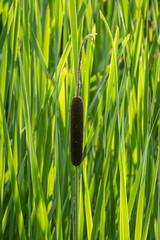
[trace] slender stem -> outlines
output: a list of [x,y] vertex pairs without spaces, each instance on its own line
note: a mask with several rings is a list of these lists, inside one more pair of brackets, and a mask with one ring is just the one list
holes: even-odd
[[[75,232],[76,240],[78,240],[78,223],[79,225],[78,218],[79,206],[78,201],[79,197],[78,199],[78,185],[79,187],[78,182],[78,165],[75,169]],[[93,34],[88,34],[84,39],[81,45],[79,56],[78,67],[78,75],[77,92],[77,97],[79,96],[80,86],[80,70],[81,66],[82,54],[82,49],[86,40],[90,37],[97,34],[97,33]]]
[[78,199],[78,167],[76,167],[75,170],[75,232],[76,240],[78,240],[78,223],[79,225],[78,220],[78,214],[79,210]]
[[88,34],[84,39],[81,45],[80,52],[79,53],[78,68],[78,75],[77,90],[77,98],[79,96],[80,86],[80,70],[81,66],[82,54],[82,50],[85,42],[88,38],[92,36],[97,35],[97,33],[93,34]]

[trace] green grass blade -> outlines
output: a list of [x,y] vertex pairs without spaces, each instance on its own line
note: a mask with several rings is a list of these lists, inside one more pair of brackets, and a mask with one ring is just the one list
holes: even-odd
[[[1,135],[0,142],[0,190],[1,188],[0,193],[0,239],[2,236],[2,225],[3,213],[2,215],[3,207],[3,201],[4,189],[4,185],[5,169],[5,156],[3,154],[3,144],[4,138],[3,134],[3,130],[1,127],[0,134]],[[0,113],[0,123],[2,122],[1,115]]]
[[72,45],[73,51],[74,67],[74,74],[75,82],[77,85],[77,78],[78,62],[78,47],[77,30],[77,25],[76,8],[76,2],[74,0],[70,0],[69,2],[70,10],[70,16],[71,32]]
[[143,230],[142,239],[144,239],[142,240],[147,239],[148,230],[149,226],[149,223],[151,215],[152,208],[153,206],[154,198],[156,183],[157,176],[159,165],[160,154],[158,154],[158,155],[155,168],[153,181],[152,182],[152,186],[150,194],[150,196],[147,208],[145,220]]
[[121,141],[119,161],[120,175],[120,239],[130,239],[129,225],[128,208],[127,198],[126,185],[126,171],[125,160],[124,137],[124,116],[123,114],[122,121],[122,130]]
[[3,104],[4,102],[5,94],[6,78],[7,70],[6,72],[7,66],[7,40],[6,43],[4,46],[3,52],[3,56],[1,65],[0,80],[0,84],[1,88],[0,88],[2,99]]
[[139,18],[135,33],[135,37],[134,41],[133,50],[132,48],[133,59],[135,59],[134,63],[133,61],[134,71],[134,76],[136,76],[137,67],[139,58],[141,44],[142,38],[142,34],[143,20],[140,14]]
[[80,198],[79,203],[79,234],[78,238],[79,240],[83,240],[83,236],[84,224],[84,206],[83,199],[82,184],[82,178],[81,176],[80,183],[80,189],[79,200]]
[[144,204],[144,198],[145,184],[145,180],[143,175],[142,178],[140,189],[139,195],[138,206],[136,220],[135,238],[135,240],[141,239],[142,231],[143,214]]
[[7,118],[7,123],[9,120],[9,118],[11,109],[12,99],[12,95],[15,73],[14,65],[17,58],[17,53],[18,39],[20,28],[20,1],[18,0],[16,0],[15,5],[15,10],[14,19],[12,27],[11,38],[11,55],[12,53],[11,62],[11,71],[9,79],[10,86],[9,93],[9,106]]
[[30,60],[30,44],[29,42],[30,34],[28,20],[29,16],[28,15],[28,3],[30,3],[26,0],[27,1],[23,1],[23,26],[24,34],[23,49],[24,49],[23,52],[24,71],[24,72],[26,84],[27,95],[28,99],[29,107],[30,109],[31,103],[31,78],[30,67],[31,69]]
[[52,79],[49,72],[45,62],[45,60],[41,49],[35,35],[33,29],[31,29],[31,41],[35,50],[36,53],[39,58],[40,63],[47,77],[47,78],[51,80]]
[[4,137],[7,151],[8,159],[8,165],[10,174],[12,190],[13,192],[14,201],[17,217],[18,227],[19,235],[20,239],[26,239],[26,234],[24,225],[24,221],[22,211],[20,199],[18,188],[17,184],[15,171],[13,162],[13,158],[10,144],[6,121],[4,112],[4,108],[3,106],[1,94],[0,95],[0,108],[1,116],[3,127]]
[[0,36],[0,52],[1,52],[5,41],[10,29],[14,15],[14,1],[13,1],[10,7],[8,14],[7,20]]
[[91,239],[92,227],[93,223],[92,222],[92,218],[91,205],[90,201],[89,194],[88,184],[86,176],[86,170],[87,156],[84,160],[83,167],[83,171],[84,187],[85,187],[84,194],[85,211],[86,217],[87,227],[87,231],[88,239]]

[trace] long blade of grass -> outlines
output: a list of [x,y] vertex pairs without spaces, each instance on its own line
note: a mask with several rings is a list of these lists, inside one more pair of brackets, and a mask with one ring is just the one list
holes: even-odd
[[1,34],[0,39],[0,52],[1,52],[5,41],[10,29],[12,22],[14,14],[14,1],[13,1],[10,7],[8,14],[7,20]]
[[70,0],[69,2],[70,10],[70,15],[71,31],[71,38],[73,51],[74,67],[74,74],[75,82],[77,85],[77,79],[78,63],[78,47],[77,30],[77,25],[76,8],[76,2],[74,0]]
[[31,41],[35,50],[36,53],[39,58],[40,63],[47,77],[47,78],[51,80],[52,79],[49,72],[45,62],[45,60],[41,49],[35,35],[33,30],[31,27]]
[[18,188],[17,184],[15,171],[13,162],[13,158],[11,148],[7,126],[5,117],[3,104],[2,101],[1,92],[0,94],[0,106],[1,118],[2,120],[4,137],[7,151],[8,165],[10,174],[12,190],[13,192],[14,202],[16,211],[18,226],[19,235],[20,239],[26,239],[26,234],[24,224],[24,219],[23,217],[21,203]]
[[154,199],[155,189],[156,185],[156,181],[157,177],[160,159],[160,154],[159,152],[157,159],[154,173],[154,177],[152,182],[152,186],[150,194],[150,196],[147,208],[145,220],[143,230],[142,238],[143,240],[148,238],[147,237],[149,227],[149,223],[151,215],[152,208]]
[[122,120],[122,131],[120,151],[119,161],[120,175],[120,239],[130,239],[129,225],[128,208],[127,198],[126,185],[126,172],[125,161],[126,163],[125,156],[125,150],[124,143],[125,145],[124,136],[124,115],[123,113]]

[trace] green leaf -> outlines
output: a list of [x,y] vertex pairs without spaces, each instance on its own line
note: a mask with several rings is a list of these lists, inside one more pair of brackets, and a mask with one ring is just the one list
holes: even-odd
[[72,0],[69,1],[70,11],[70,16],[71,32],[71,38],[73,51],[74,67],[74,72],[75,82],[77,85],[77,78],[78,62],[78,48],[77,31],[77,25],[76,8],[76,1]]
[[10,144],[8,131],[5,116],[4,109],[2,101],[1,92],[0,95],[0,113],[1,115],[0,119],[2,120],[4,137],[6,146],[8,163],[9,170],[11,181],[12,191],[13,193],[14,203],[16,211],[16,216],[17,218],[19,235],[20,239],[26,239],[26,234],[24,224],[24,220],[22,212],[22,210],[19,193],[17,184],[15,171],[13,162],[13,158],[12,153],[11,146]]

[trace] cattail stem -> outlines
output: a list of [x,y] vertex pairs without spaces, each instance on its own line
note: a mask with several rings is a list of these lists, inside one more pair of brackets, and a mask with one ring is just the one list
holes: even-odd
[[79,55],[78,68],[78,74],[77,91],[77,95],[73,98],[71,106],[71,158],[72,164],[76,167],[75,170],[75,239],[78,240],[78,229],[79,224],[78,217],[79,207],[78,196],[79,192],[78,189],[79,185],[78,182],[78,168],[77,166],[81,164],[83,152],[83,101],[81,97],[79,96],[80,88],[80,72],[82,56],[82,49],[86,40],[91,36],[96,35],[96,33],[94,34],[88,34],[84,39],[81,46]]
[[78,218],[79,207],[78,200],[78,167],[76,167],[75,170],[75,234],[76,238],[74,238],[78,240],[78,227],[79,223]]
[[78,69],[78,75],[77,90],[77,98],[79,96],[80,86],[80,70],[81,66],[82,54],[82,50],[85,42],[88,38],[92,36],[97,35],[97,33],[93,33],[95,34],[88,34],[84,39],[81,45],[80,51],[79,54]]

